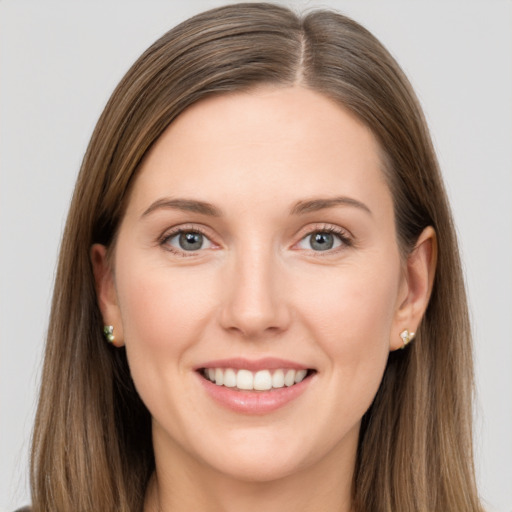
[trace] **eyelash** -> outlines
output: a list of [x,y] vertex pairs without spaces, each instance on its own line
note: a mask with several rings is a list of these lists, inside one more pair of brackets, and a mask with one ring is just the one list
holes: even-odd
[[183,233],[197,233],[203,236],[213,244],[209,235],[199,226],[194,225],[192,226],[181,226],[170,231],[164,233],[164,235],[159,239],[158,243],[166,250],[174,254],[179,256],[186,257],[196,256],[199,251],[190,251],[178,250],[169,244],[168,243],[171,239]]
[[311,250],[314,254],[316,256],[320,257],[324,255],[323,252],[327,255],[336,253],[344,248],[350,247],[354,246],[354,241],[351,235],[345,230],[341,228],[330,225],[321,224],[323,225],[316,225],[313,229],[309,228],[308,229],[306,234],[300,238],[299,243],[306,238],[311,236],[316,233],[325,233],[332,234],[337,236],[341,242],[341,246],[337,248],[324,251],[315,251]]
[[[318,251],[310,250],[315,256],[320,257],[336,253],[344,248],[351,247],[354,245],[353,238],[348,234],[346,230],[330,225],[315,225],[312,230],[310,227],[306,232],[294,246],[316,233],[326,233],[336,235],[341,243],[341,247],[325,250],[327,251]],[[199,251],[190,251],[178,250],[168,244],[169,240],[183,233],[197,233],[202,235],[213,244],[208,234],[200,227],[195,225],[193,226],[181,226],[163,234],[158,241],[158,244],[170,252],[179,256],[186,257],[196,256]]]

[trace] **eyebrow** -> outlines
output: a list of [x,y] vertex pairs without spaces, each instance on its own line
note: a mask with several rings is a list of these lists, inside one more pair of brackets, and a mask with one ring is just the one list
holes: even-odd
[[210,203],[196,200],[184,199],[162,198],[152,203],[144,212],[141,216],[141,218],[146,216],[158,209],[175,209],[190,212],[198,213],[204,215],[217,217],[221,216],[221,211],[216,207]]
[[[222,216],[222,211],[212,204],[207,202],[197,200],[178,198],[163,198],[155,201],[145,210],[141,216],[142,218],[159,209],[173,209],[197,213],[204,215],[216,217]],[[299,201],[291,208],[291,215],[299,215],[318,211],[338,206],[350,206],[358,208],[372,215],[371,210],[363,203],[355,199],[348,197],[343,196],[331,198],[317,198]]]
[[359,208],[372,216],[372,211],[363,203],[350,197],[340,196],[341,197],[327,198],[316,198],[309,200],[299,201],[292,207],[291,212],[292,215],[300,215],[338,206],[349,206]]

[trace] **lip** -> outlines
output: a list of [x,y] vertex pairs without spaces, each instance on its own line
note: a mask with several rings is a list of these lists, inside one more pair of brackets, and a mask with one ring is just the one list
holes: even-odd
[[300,397],[312,384],[316,376],[316,371],[311,372],[303,381],[292,386],[274,389],[267,391],[246,391],[217,385],[207,379],[200,373],[203,368],[223,368],[246,369],[254,372],[265,369],[279,369],[283,368],[299,370],[312,368],[288,360],[273,358],[266,358],[255,360],[249,360],[241,358],[234,358],[211,361],[198,366],[195,373],[208,396],[221,406],[237,413],[249,415],[263,415],[271,413],[284,407]]
[[237,370],[242,369],[246,369],[255,372],[266,369],[270,370],[281,369],[292,369],[299,370],[303,369],[307,370],[312,368],[292,361],[278,358],[268,357],[260,359],[252,360],[241,358],[236,358],[222,359],[206,362],[193,368],[197,371],[204,368],[232,368]]

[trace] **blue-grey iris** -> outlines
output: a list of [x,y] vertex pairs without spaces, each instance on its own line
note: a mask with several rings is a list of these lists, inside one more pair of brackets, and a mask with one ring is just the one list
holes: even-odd
[[313,250],[319,251],[323,251],[328,250],[332,248],[334,244],[334,237],[332,233],[324,232],[317,232],[310,235],[310,243]]
[[203,236],[201,233],[193,232],[184,232],[180,233],[179,240],[179,244],[180,248],[186,251],[193,251],[201,249],[203,242]]

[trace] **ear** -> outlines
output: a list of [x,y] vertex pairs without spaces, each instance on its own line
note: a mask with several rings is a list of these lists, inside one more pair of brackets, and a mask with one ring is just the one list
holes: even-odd
[[406,262],[394,319],[390,340],[390,350],[395,350],[403,347],[403,342],[399,334],[406,329],[411,332],[416,332],[428,305],[433,285],[437,260],[437,242],[436,233],[430,225],[420,235],[414,248],[408,256]]
[[114,328],[114,338],[113,345],[120,347],[124,345],[124,337],[120,311],[118,303],[113,272],[107,254],[107,249],[104,245],[98,244],[94,244],[91,248],[90,255],[95,281],[96,292],[98,303],[103,319],[105,325],[112,325]]

